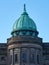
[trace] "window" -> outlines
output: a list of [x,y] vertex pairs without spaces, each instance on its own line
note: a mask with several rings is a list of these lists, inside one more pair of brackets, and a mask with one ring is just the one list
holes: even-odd
[[31,54],[30,57],[29,61],[30,59],[30,63],[34,63],[35,62],[34,58],[34,54]]
[[16,35],[19,35],[19,32],[17,30]]
[[37,55],[37,62],[39,65],[39,55]]
[[5,57],[1,57],[1,61],[6,61]]
[[32,32],[31,31],[29,32],[32,37]]
[[15,63],[18,62],[18,56],[19,55],[15,54]]
[[33,31],[33,36],[35,36],[35,33]]
[[22,56],[22,61],[25,62],[27,61],[27,57],[26,53],[23,53]]
[[25,35],[26,35],[26,31],[22,31],[22,34]]
[[10,55],[10,65],[12,62],[12,55]]

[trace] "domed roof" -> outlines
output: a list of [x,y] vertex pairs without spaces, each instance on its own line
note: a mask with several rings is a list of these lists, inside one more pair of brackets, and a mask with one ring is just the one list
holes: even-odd
[[16,20],[13,26],[13,29],[12,33],[16,31],[28,30],[37,32],[37,28],[35,23],[28,15],[26,11],[25,4],[24,6],[24,11],[21,15],[18,20]]
[[13,31],[24,30],[28,30],[37,31],[37,28],[35,23],[34,22],[28,15],[25,8],[25,4],[24,6],[24,12],[23,13],[18,20],[16,20],[13,26]]

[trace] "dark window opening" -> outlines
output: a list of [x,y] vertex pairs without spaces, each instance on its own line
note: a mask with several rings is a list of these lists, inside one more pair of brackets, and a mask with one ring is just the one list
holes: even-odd
[[23,53],[22,56],[22,61],[26,63],[27,61],[27,57],[26,53]]
[[32,32],[31,31],[29,32],[32,37]]
[[1,57],[1,61],[6,61],[5,57]]
[[34,63],[35,62],[34,58],[34,54],[31,54],[30,57],[29,61],[30,59],[30,63]]
[[19,35],[19,32],[16,32],[16,35]]
[[39,64],[40,63],[39,60],[39,55],[37,55],[37,63]]
[[12,55],[10,55],[10,65],[12,62]]
[[15,54],[15,63],[18,62],[18,56],[19,55]]
[[22,34],[25,35],[26,35],[26,31],[22,31]]

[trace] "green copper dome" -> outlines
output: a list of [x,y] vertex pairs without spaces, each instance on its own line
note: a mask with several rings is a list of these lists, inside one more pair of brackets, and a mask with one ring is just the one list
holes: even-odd
[[31,31],[37,32],[37,28],[35,23],[34,22],[28,15],[25,8],[25,4],[24,6],[24,11],[21,15],[18,20],[16,20],[13,26],[13,30],[12,33],[18,31],[28,31],[26,30]]

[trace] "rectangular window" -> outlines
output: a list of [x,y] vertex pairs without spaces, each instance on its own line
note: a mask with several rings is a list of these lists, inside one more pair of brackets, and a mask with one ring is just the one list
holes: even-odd
[[18,62],[18,56],[19,55],[15,54],[15,63]]
[[30,63],[34,63],[35,62],[34,58],[34,54],[31,54],[30,57],[29,61],[30,59]]
[[22,53],[22,61],[26,63],[27,61],[27,57],[26,53]]
[[37,62],[39,65],[39,55],[37,55]]
[[10,64],[12,64],[12,55],[10,55]]
[[6,61],[5,57],[1,57],[1,61]]

